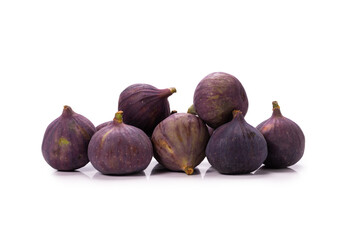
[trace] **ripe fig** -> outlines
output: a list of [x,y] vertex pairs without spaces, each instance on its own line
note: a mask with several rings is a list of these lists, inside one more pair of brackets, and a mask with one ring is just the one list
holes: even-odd
[[[106,122],[105,122],[97,126],[96,127],[96,131],[98,131],[102,128],[110,124],[111,122],[112,124],[112,121],[108,121]],[[172,110],[170,113],[170,115],[177,113],[177,110]]]
[[252,172],[259,168],[267,157],[267,144],[262,134],[255,128],[250,125],[245,121],[242,113],[238,110],[233,110],[233,120],[221,126],[214,131],[207,145],[206,152],[207,158],[210,164],[222,174],[244,174]]
[[264,163],[266,167],[273,168],[284,168],[293,165],[299,161],[302,157],[304,153],[305,145],[305,138],[303,133],[300,127],[296,123],[289,119],[285,117],[281,114],[280,108],[277,102],[273,101],[272,103],[273,107],[273,112],[271,117],[257,126],[257,128],[264,136],[267,142],[268,151],[268,155]]
[[91,163],[100,173],[111,175],[122,175],[135,173],[144,170],[149,164],[153,155],[152,145],[150,140],[146,134],[139,128],[123,123],[123,111],[118,111],[115,115],[114,121],[108,125],[102,128],[94,134],[90,142],[88,150],[88,155]]
[[239,80],[233,76],[229,74],[221,72],[215,72],[208,75],[203,79],[200,82],[197,86],[195,91],[193,101],[195,110],[200,118],[208,125],[213,128],[216,128],[225,123],[230,121],[232,117],[232,111],[236,109],[240,110],[245,117],[248,109],[248,99],[245,90]]
[[189,175],[193,173],[195,167],[201,163],[205,156],[205,150],[209,137],[208,131],[203,121],[195,115],[186,113],[176,113],[168,117],[160,123],[158,124],[153,133],[152,137],[152,141],[154,149],[154,155],[158,162],[169,170],[176,171],[183,171]]
[[135,84],[128,87],[120,94],[118,108],[126,113],[123,118],[124,123],[137,127],[141,129],[149,136],[151,136],[154,129],[160,122],[170,115],[170,110],[169,103],[167,98],[177,91],[175,88],[162,89],[158,89],[153,86],[146,84]]
[[76,113],[68,106],[64,106],[62,115],[53,121],[47,128],[45,132],[42,144],[42,153],[47,163],[55,169],[62,171],[72,171],[86,165],[89,161],[87,154],[88,146],[91,138],[95,132],[95,127],[88,119],[81,115]]

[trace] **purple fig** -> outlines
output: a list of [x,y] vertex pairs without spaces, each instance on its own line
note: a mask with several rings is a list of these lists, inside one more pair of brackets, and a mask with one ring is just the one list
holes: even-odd
[[135,173],[144,170],[149,164],[153,155],[152,145],[148,136],[139,128],[123,123],[123,112],[121,110],[115,114],[114,120],[108,125],[100,129],[91,139],[88,150],[88,155],[91,163],[100,173],[111,175],[122,175]]
[[167,98],[177,91],[175,88],[162,89],[158,89],[153,86],[146,84],[135,84],[128,87],[120,94],[118,108],[126,113],[123,118],[124,123],[137,127],[141,129],[149,136],[151,136],[154,129],[160,122],[170,115],[170,110],[169,103]]
[[[108,121],[106,122],[105,122],[97,126],[96,127],[96,131],[98,131],[104,127],[110,124],[111,122],[112,124],[112,121]],[[177,113],[177,110],[172,110],[170,113],[170,115]]]
[[[104,127],[110,124],[111,122],[112,124],[112,121],[108,121],[106,122],[105,122],[101,124],[100,123],[97,127],[96,125],[96,131],[98,131]],[[170,115],[177,113],[177,111],[176,110],[172,110],[170,113]]]
[[189,175],[193,173],[195,167],[201,163],[205,156],[205,150],[209,137],[208,131],[203,121],[195,115],[186,113],[177,113],[170,116],[157,125],[152,136],[152,141],[154,148],[154,155],[158,162],[169,170],[176,171],[183,171]]
[[197,86],[194,95],[194,101],[193,101],[195,110],[200,118],[208,125],[213,128],[216,128],[225,123],[230,121],[232,117],[232,111],[236,109],[240,110],[245,117],[248,109],[248,99],[245,90],[239,80],[233,76],[229,74],[221,72],[215,72],[208,75],[203,79],[200,82]]
[[259,168],[267,157],[267,144],[262,134],[257,129],[250,125],[245,121],[242,113],[238,110],[233,110],[233,120],[221,126],[214,131],[208,143],[206,150],[207,158],[210,164],[222,174],[244,174],[252,172]]
[[89,161],[87,154],[88,146],[91,138],[95,132],[95,127],[88,119],[81,115],[76,113],[68,106],[65,105],[61,116],[56,119],[47,127],[42,144],[42,153],[47,163],[55,169],[62,171],[72,171],[86,165]]
[[284,168],[293,165],[299,161],[302,157],[304,153],[305,145],[305,138],[303,133],[300,127],[296,123],[289,119],[285,117],[281,114],[280,108],[277,102],[273,100],[273,112],[271,117],[257,126],[257,128],[264,136],[267,142],[268,150],[268,154],[267,158],[264,163],[266,167],[275,168]]

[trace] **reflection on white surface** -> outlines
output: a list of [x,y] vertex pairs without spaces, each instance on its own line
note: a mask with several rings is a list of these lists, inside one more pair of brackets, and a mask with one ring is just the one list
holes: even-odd
[[276,177],[281,177],[296,174],[297,172],[293,169],[289,168],[281,169],[271,169],[267,168],[264,166],[262,166],[254,172],[248,174],[236,175],[228,175],[219,173],[218,171],[211,166],[207,169],[207,170],[204,175],[204,178],[242,178],[240,179],[267,178],[269,174],[270,176],[276,175]]
[[249,174],[239,175],[226,175],[220,173],[215,169],[206,161],[202,162],[199,166],[196,167],[193,174],[189,176],[182,172],[178,172],[170,171],[155,161],[152,161],[148,167],[144,171],[134,174],[117,176],[109,175],[105,175],[99,172],[89,163],[84,167],[76,171],[71,172],[55,171],[52,175],[59,177],[68,178],[66,177],[107,181],[122,180],[152,180],[165,178],[168,179],[192,179],[190,180],[201,179],[203,180],[208,179],[228,179],[232,178],[241,179],[251,179],[268,178],[269,176],[272,178],[286,178],[290,175],[292,176],[297,174],[297,171],[292,168],[278,169],[270,169],[263,166],[254,172]]

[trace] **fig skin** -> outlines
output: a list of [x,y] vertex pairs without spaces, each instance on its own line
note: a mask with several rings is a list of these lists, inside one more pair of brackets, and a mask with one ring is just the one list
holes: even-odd
[[202,120],[193,114],[183,113],[176,113],[163,120],[155,129],[152,136],[152,141],[154,149],[154,155],[158,162],[169,170],[176,171],[183,171],[190,176],[194,172],[194,168],[202,162],[205,157],[205,149],[209,138],[209,134],[206,126]]
[[267,142],[268,152],[268,156],[264,163],[266,167],[271,168],[285,168],[293,165],[297,163],[302,157],[304,153],[305,145],[305,137],[300,127],[296,123],[289,119],[285,117],[281,114],[280,108],[277,102],[273,100],[272,104],[273,106],[273,112],[271,117],[263,122],[256,127],[264,136]]
[[148,167],[153,155],[152,145],[150,140],[146,134],[141,129],[128,125],[123,122],[123,111],[118,111],[115,115],[114,121],[108,125],[99,130],[91,139],[88,150],[88,154],[90,161],[95,168],[100,172],[107,175],[125,175],[139,172]]
[[254,171],[259,168],[267,157],[267,144],[262,134],[255,128],[247,123],[239,110],[233,110],[233,120],[221,126],[214,131],[207,145],[206,152],[207,158],[210,164],[218,171],[223,174],[246,174]]
[[198,115],[206,124],[215,129],[232,119],[232,111],[236,109],[240,110],[245,117],[248,109],[248,99],[245,90],[239,80],[235,77],[229,74],[221,72],[215,72],[208,75],[200,81],[196,88],[193,100],[194,108]]
[[96,131],[98,131],[104,127],[105,127],[112,123],[114,121],[109,121],[105,122],[97,126],[96,127]]
[[[195,109],[193,104],[188,108],[187,113],[189,113],[195,115],[199,116],[198,115]],[[206,124],[210,137],[211,136],[214,130],[214,129]]]
[[120,94],[118,106],[118,110],[122,110],[126,113],[123,119],[124,123],[137,127],[141,129],[150,137],[155,127],[163,120],[170,115],[170,108],[169,103],[167,98],[177,91],[175,88],[159,89],[151,85],[145,84],[135,84],[128,87]]
[[45,132],[42,144],[42,153],[45,160],[51,167],[60,171],[73,171],[86,165],[89,161],[87,154],[88,146],[91,138],[95,132],[95,126],[85,117],[74,112],[70,106],[64,106],[62,115],[49,124]]

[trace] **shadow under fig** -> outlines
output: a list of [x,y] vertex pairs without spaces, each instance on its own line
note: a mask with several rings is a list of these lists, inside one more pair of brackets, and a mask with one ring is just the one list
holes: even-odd
[[118,175],[107,175],[103,174],[100,172],[96,172],[92,178],[92,179],[97,180],[113,181],[127,180],[144,179],[146,179],[146,175],[144,171],[143,171],[132,174]]
[[259,170],[264,172],[275,173],[286,173],[297,174],[297,171],[289,167],[285,168],[283,168],[279,169],[266,167],[264,164]]
[[82,172],[78,170],[68,171],[61,171],[57,170],[53,172],[54,177],[55,176],[66,177],[70,177],[75,178],[73,177],[80,178],[84,178],[89,179],[89,176],[88,176]]

